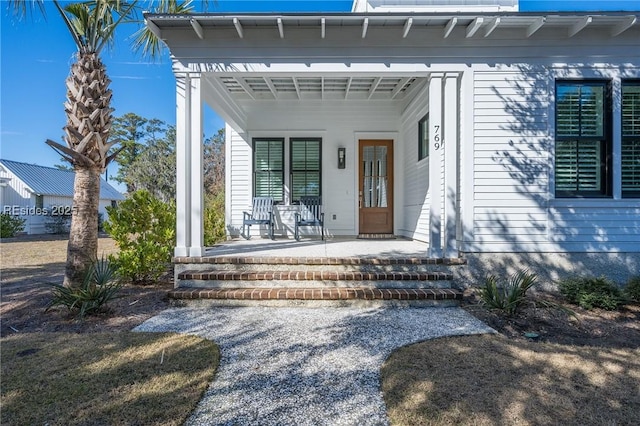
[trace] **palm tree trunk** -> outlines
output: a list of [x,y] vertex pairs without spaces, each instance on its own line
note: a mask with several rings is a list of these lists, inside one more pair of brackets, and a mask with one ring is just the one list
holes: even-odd
[[74,208],[72,216],[65,271],[64,286],[78,286],[82,283],[85,272],[89,266],[97,257],[98,233],[98,212],[100,193],[100,168],[75,166],[75,175],[73,204]]

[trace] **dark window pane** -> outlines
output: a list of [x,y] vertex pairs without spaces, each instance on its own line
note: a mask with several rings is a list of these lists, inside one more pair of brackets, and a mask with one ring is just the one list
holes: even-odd
[[291,193],[292,201],[296,202],[299,201],[301,196],[317,196],[321,195],[321,139],[291,139]]
[[428,126],[428,115],[425,115],[419,122],[418,136],[419,156],[419,160],[423,159],[429,155],[429,149]]
[[268,196],[273,197],[275,202],[282,202],[284,199],[284,180],[283,155],[284,141],[281,139],[254,139],[254,196]]
[[640,198],[640,82],[634,81],[632,82],[623,82],[622,89],[622,148],[621,157],[622,197],[635,197]]

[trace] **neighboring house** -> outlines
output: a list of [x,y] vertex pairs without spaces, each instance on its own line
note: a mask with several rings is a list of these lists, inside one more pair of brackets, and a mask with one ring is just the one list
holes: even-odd
[[482,271],[501,265],[537,262],[563,269],[562,261],[595,263],[639,273],[640,257],[640,12],[520,13],[517,0],[447,1],[357,0],[351,13],[145,15],[148,27],[166,42],[172,54],[177,96],[177,150],[178,256],[202,256],[202,112],[205,101],[226,121],[226,221],[229,235],[237,235],[242,225],[242,215],[256,195],[276,198],[276,235],[291,237],[293,216],[301,195],[322,195],[328,233],[332,235],[391,234],[429,242],[429,256],[466,257]]
[[[7,160],[0,160],[0,211],[25,218],[25,230],[26,234],[40,234],[50,232],[59,223],[58,219],[63,216],[69,217],[72,211],[75,173],[70,171]],[[124,199],[123,195],[101,178],[99,213],[103,215],[103,219],[107,218],[106,207],[113,205]]]

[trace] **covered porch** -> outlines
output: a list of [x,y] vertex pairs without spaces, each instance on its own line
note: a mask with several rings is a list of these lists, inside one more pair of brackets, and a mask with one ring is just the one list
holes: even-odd
[[[275,233],[280,243],[292,244],[293,216],[299,210],[299,194],[321,196],[325,217],[325,228],[329,237],[353,237],[364,234],[384,234],[423,241],[420,257],[456,257],[462,220],[458,216],[460,101],[466,64],[428,63],[418,58],[420,49],[413,46],[399,58],[394,58],[397,46],[421,33],[435,31],[436,21],[373,16],[364,21],[355,15],[323,16],[277,16],[276,33],[272,33],[274,16],[260,15],[237,17],[204,14],[186,21],[181,18],[147,17],[148,25],[166,39],[172,51],[177,82],[177,232],[176,257],[208,256],[210,250],[204,247],[202,228],[202,106],[206,103],[226,121],[226,227],[229,238],[237,237],[242,226],[243,211],[249,210],[254,196],[275,195]],[[316,160],[317,169],[303,171],[307,177],[315,172],[317,180],[305,186],[296,180],[296,146],[300,142],[314,145],[315,153],[304,158]],[[268,160],[270,176],[265,180],[259,176],[257,153],[276,145],[278,161]],[[260,192],[280,185],[281,192]],[[442,17],[437,22],[446,25],[448,20]],[[307,235],[318,234],[311,228]]]

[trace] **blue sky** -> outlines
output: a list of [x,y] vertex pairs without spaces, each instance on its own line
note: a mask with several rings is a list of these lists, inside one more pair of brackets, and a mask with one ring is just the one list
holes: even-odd
[[[48,166],[61,163],[59,156],[43,143],[48,138],[62,143],[62,128],[65,123],[63,104],[65,97],[65,81],[76,49],[56,11],[48,4],[47,20],[35,15],[34,19],[17,23],[8,10],[6,1],[1,1],[1,42],[0,89],[1,93],[0,126],[0,158]],[[130,51],[128,37],[135,29],[135,25],[125,25],[117,35],[118,42],[113,50],[103,52],[103,58],[112,81],[113,101],[116,116],[132,112],[147,118],[156,118],[175,124],[175,84],[168,56],[153,64]],[[219,0],[209,6],[211,12],[241,12],[350,11],[351,0],[261,1]],[[640,0],[566,0],[562,1],[520,0],[520,11],[595,10],[640,10]],[[208,108],[205,112],[205,134],[214,134],[224,123]]]

